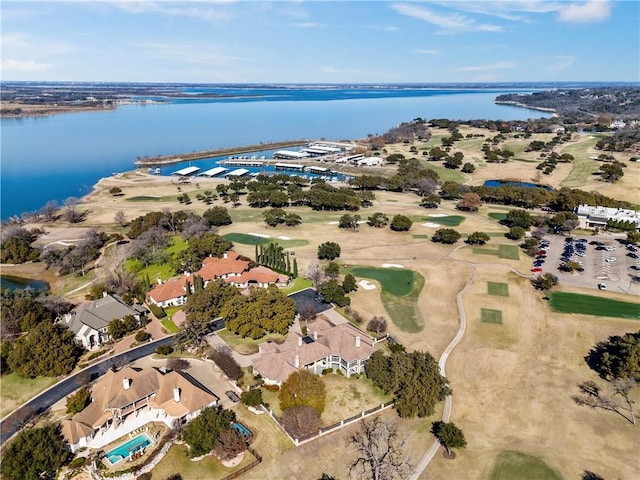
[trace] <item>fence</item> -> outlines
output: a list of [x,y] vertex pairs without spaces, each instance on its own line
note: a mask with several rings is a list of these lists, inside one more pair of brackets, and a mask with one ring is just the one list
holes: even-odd
[[280,428],[291,441],[297,446],[307,443],[327,434],[340,429],[357,421],[363,419],[388,408],[394,405],[395,401],[391,400],[373,408],[363,411],[356,415],[349,417],[324,428],[319,429],[318,433],[300,438],[293,438],[286,430],[276,415],[262,403],[261,407],[262,409],[271,416]]
[[236,478],[250,470],[262,462],[262,456],[255,450],[248,446],[248,450],[255,458],[255,460],[251,462],[251,463],[240,469],[223,478],[222,480],[231,480]]

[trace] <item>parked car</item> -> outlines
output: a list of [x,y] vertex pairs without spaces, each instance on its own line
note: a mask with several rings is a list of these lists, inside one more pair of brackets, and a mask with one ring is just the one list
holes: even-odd
[[532,268],[531,271],[532,272],[540,272],[543,270],[539,267],[534,267],[536,268]]
[[612,246],[609,246],[605,247],[605,250],[608,251],[615,251],[616,249],[616,248]]
[[598,289],[602,290],[606,290],[606,284],[603,283],[599,283],[598,285]]
[[605,258],[605,261],[609,263],[612,263],[616,261],[616,258],[614,257],[607,257],[609,258]]

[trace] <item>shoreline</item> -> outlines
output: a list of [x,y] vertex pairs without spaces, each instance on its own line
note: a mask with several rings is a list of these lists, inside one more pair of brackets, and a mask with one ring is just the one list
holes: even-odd
[[508,100],[494,100],[494,103],[500,105],[508,105],[533,110],[540,111],[553,114],[551,115],[555,118],[560,117],[555,109],[547,107],[542,107],[530,106],[521,102],[514,101]]

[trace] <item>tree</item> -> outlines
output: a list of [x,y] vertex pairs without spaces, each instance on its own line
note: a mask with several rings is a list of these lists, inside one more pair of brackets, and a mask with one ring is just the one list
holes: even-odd
[[205,211],[202,216],[210,225],[215,226],[220,226],[229,225],[233,222],[226,208],[221,206],[215,206]]
[[109,188],[109,193],[114,196],[118,196],[122,194],[122,189],[116,186]]
[[[588,381],[578,384],[579,394],[572,396],[572,398],[577,405],[587,406],[593,408],[599,408],[617,413],[631,423],[635,425],[636,421],[634,406],[634,401],[629,398],[630,391],[637,386],[637,382],[633,379],[629,378],[620,378],[608,384],[611,388],[612,392],[603,391],[594,381]],[[621,403],[616,396],[622,396],[626,401],[626,406]],[[628,417],[625,412],[629,413]]]
[[79,389],[73,394],[68,396],[66,402],[66,414],[72,415],[77,413],[81,411],[87,406],[88,406],[91,400],[91,390],[89,386],[85,385]]
[[368,217],[367,225],[377,228],[383,228],[389,223],[388,217],[384,214],[380,212],[377,212],[372,215]]
[[338,279],[340,272],[340,267],[338,263],[333,261],[332,261],[328,263],[327,263],[324,268],[324,273],[326,277],[334,281]]
[[119,319],[114,319],[109,322],[107,327],[109,335],[112,339],[117,340],[127,335],[128,331],[123,322]]
[[234,428],[230,428],[220,432],[214,450],[215,455],[222,460],[231,460],[247,449],[247,440],[244,435]]
[[338,225],[339,228],[348,229],[355,231],[357,231],[359,227],[359,222],[361,218],[360,215],[355,215],[345,214],[340,217]]
[[377,338],[381,334],[386,332],[387,328],[387,322],[385,318],[381,316],[373,316],[367,325],[367,330],[375,333]]
[[611,336],[605,341],[600,342],[593,347],[585,357],[585,360],[592,370],[596,371],[603,379],[610,381],[617,378],[632,378],[640,383],[640,331],[633,333],[627,333],[622,336]]
[[231,424],[235,419],[235,413],[229,410],[222,409],[221,407],[206,407],[201,411],[200,415],[188,423],[184,428],[182,432],[182,438],[189,446],[188,454],[190,458],[201,456],[208,453],[213,450],[221,433],[225,430],[231,429]]
[[280,224],[285,223],[286,213],[283,209],[279,208],[272,208],[263,212],[263,215],[265,222],[268,226],[275,227]]
[[602,177],[607,181],[613,183],[620,179],[624,174],[623,168],[627,166],[618,161],[614,161],[611,163],[607,163],[599,167],[602,172]]
[[281,422],[286,431],[294,438],[300,440],[311,436],[318,433],[322,425],[319,414],[316,409],[310,406],[296,406],[287,409],[282,413]]
[[370,421],[362,420],[360,429],[348,438],[347,444],[356,450],[357,457],[350,467],[350,473],[354,472],[362,478],[369,478],[373,480],[391,480],[395,478],[405,478],[409,471],[410,466],[402,451],[407,439],[400,439],[397,429],[393,424],[383,421],[379,417],[375,417]]
[[472,173],[474,172],[476,167],[473,164],[469,163],[465,163],[463,166],[461,171],[464,173]]
[[579,225],[579,221],[577,215],[573,213],[569,212],[559,212],[548,220],[549,225],[557,232],[565,232],[567,233],[574,229]]
[[324,279],[324,275],[323,270],[321,266],[317,264],[311,264],[308,268],[307,277],[312,281],[314,288],[318,289],[321,285]]
[[78,223],[84,220],[89,211],[81,211],[78,209],[79,199],[74,197],[68,197],[64,202],[65,207],[63,211],[62,215],[65,220],[70,223]]
[[404,215],[398,215],[400,214],[394,216],[390,225],[391,230],[396,231],[408,231],[411,227],[413,223],[410,218]]
[[74,334],[61,324],[55,324],[48,322],[42,322],[37,325],[25,336],[21,337],[15,341],[7,359],[10,369],[27,377],[46,376],[53,377],[68,374],[75,366],[83,351],[75,341]]
[[320,291],[325,300],[329,303],[334,303],[339,306],[345,306],[350,304],[350,299],[346,297],[344,287],[335,280],[328,280],[321,286]]
[[345,294],[357,290],[357,286],[355,277],[350,273],[347,273],[344,278],[342,285],[343,291],[344,289]]
[[120,225],[120,227],[124,227],[126,225],[127,219],[125,212],[121,210],[119,210],[114,216],[114,221]]
[[509,229],[509,231],[504,235],[508,238],[514,240],[518,240],[525,236],[525,229],[519,226],[514,226]]
[[453,422],[435,421],[437,422],[433,422],[431,431],[438,440],[445,448],[449,456],[451,456],[451,448],[462,448],[466,447],[467,443],[463,433]]
[[284,222],[286,226],[291,227],[295,227],[302,223],[302,219],[299,214],[292,213],[288,213],[284,218]]
[[490,240],[490,236],[487,234],[483,232],[476,231],[469,235],[468,234],[467,243],[471,245],[483,245]]
[[552,289],[556,285],[558,281],[557,276],[547,272],[537,276],[531,281],[533,285],[536,289],[544,291],[548,291]]
[[431,239],[433,243],[453,244],[457,242],[461,238],[461,234],[454,229],[446,228],[442,228],[435,231]]
[[469,192],[464,194],[462,198],[458,203],[456,207],[460,210],[472,212],[476,212],[482,204],[482,201],[480,197],[477,193]]
[[633,232],[627,232],[627,237],[626,239],[627,243],[632,244],[636,244],[636,245],[640,243],[640,232],[636,231],[631,231]]
[[521,209],[513,209],[508,212],[505,218],[502,223],[510,227],[517,226],[527,229],[535,224],[535,220],[527,210]]
[[191,365],[188,360],[181,358],[174,357],[167,359],[166,366],[167,369],[175,371],[183,371],[189,369]]
[[424,208],[436,208],[440,205],[441,201],[441,199],[438,195],[434,194],[430,194],[423,197],[420,203],[420,206]]
[[55,220],[56,218],[59,207],[58,203],[54,200],[51,200],[44,205],[40,210],[40,212],[44,217],[45,221],[50,222]]
[[241,393],[241,399],[242,403],[248,406],[255,407],[259,406],[263,402],[262,391],[260,388],[250,388],[250,389]]
[[244,373],[241,367],[234,358],[232,349],[227,345],[220,345],[216,347],[208,350],[208,358],[213,361],[223,372],[227,377],[234,381],[239,380],[244,374]]
[[324,409],[326,398],[326,388],[324,382],[320,376],[316,375],[305,369],[292,372],[282,385],[278,397],[280,402],[280,406],[283,411],[295,407],[300,407],[304,406],[313,408],[320,417]]
[[72,455],[66,448],[60,433],[58,424],[52,424],[42,428],[36,428],[21,430],[5,449],[0,469],[2,476],[8,480],[40,480],[44,478],[53,478],[58,470],[69,461]]
[[340,257],[341,249],[339,244],[335,242],[325,242],[319,245],[317,255],[319,259],[324,259],[333,260],[336,258]]

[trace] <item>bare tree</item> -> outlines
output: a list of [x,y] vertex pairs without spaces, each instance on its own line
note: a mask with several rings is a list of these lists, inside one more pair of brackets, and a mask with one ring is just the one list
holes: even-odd
[[392,424],[375,417],[372,421],[362,420],[360,430],[348,438],[348,445],[354,448],[359,456],[350,466],[350,474],[356,473],[361,478],[370,478],[374,480],[390,480],[396,478],[405,478],[410,466],[402,452],[407,439],[399,440],[397,428]]
[[286,431],[294,438],[301,439],[307,438],[318,433],[321,426],[320,416],[315,408],[308,406],[298,406],[287,409],[282,414],[281,422]]
[[49,222],[55,220],[57,215],[56,215],[59,208],[58,204],[54,199],[48,202],[40,209],[40,213],[44,216],[45,220]]
[[308,273],[307,274],[308,278],[312,281],[314,288],[318,288],[322,283],[324,276],[323,270],[321,266],[317,264],[311,264],[308,269]]
[[89,211],[80,211],[78,208],[80,201],[77,197],[68,197],[64,202],[65,208],[62,215],[64,219],[70,223],[77,223],[81,222],[85,218]]
[[[636,385],[634,380],[625,378],[623,382],[617,381],[611,382],[613,389],[613,395],[618,395],[623,396],[626,400],[627,406],[625,407],[617,398],[602,391],[600,387],[593,381],[588,381],[578,384],[580,394],[572,396],[572,398],[576,404],[587,406],[593,408],[599,408],[617,413],[631,423],[636,424],[633,406],[633,401],[628,398],[630,391]],[[630,412],[630,418],[623,412],[626,410]]]
[[380,335],[381,333],[385,333],[387,329],[387,322],[385,318],[381,316],[373,316],[367,325],[367,330],[371,331],[376,333],[376,337]]
[[166,363],[166,367],[171,370],[178,371],[183,371],[188,369],[191,365],[189,361],[185,359],[173,357],[168,359]]
[[124,227],[126,225],[127,219],[125,212],[121,210],[119,210],[114,216],[114,221],[120,225],[120,227]]
[[229,460],[234,458],[245,450],[247,449],[246,438],[234,428],[229,428],[222,431],[218,437],[217,442],[214,448],[214,452],[221,460]]

